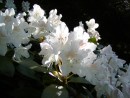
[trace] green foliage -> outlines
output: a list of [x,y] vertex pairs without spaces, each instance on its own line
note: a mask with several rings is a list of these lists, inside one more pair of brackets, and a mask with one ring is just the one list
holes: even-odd
[[0,73],[10,77],[14,77],[13,76],[15,72],[15,68],[11,60],[4,56],[0,56]]
[[29,69],[39,72],[43,72],[43,73],[47,72],[47,69],[43,67],[36,62],[34,61],[30,58],[26,59],[22,60],[23,61],[19,63],[19,64],[29,68]]
[[16,65],[16,69],[22,74],[28,77],[36,80],[40,80],[38,76],[37,78],[37,73],[39,72],[43,73],[47,72],[46,68],[43,67],[31,59],[29,58],[27,59],[25,59],[20,62],[19,63],[17,67]]
[[97,41],[95,37],[91,37],[88,41],[89,42],[93,42],[91,43],[97,44]]
[[30,68],[24,65],[21,64],[17,66],[16,69],[22,74],[28,77],[33,79],[37,79],[35,71],[34,71],[30,69],[28,69]]

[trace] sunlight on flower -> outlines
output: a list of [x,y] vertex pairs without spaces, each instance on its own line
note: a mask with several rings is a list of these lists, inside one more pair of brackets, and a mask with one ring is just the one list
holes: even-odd
[[28,20],[31,22],[32,21],[38,21],[39,20],[44,16],[45,12],[44,11],[39,5],[35,4],[34,3],[33,10],[28,12],[30,13],[29,14],[30,16]]
[[28,51],[31,47],[32,45],[31,44],[25,47],[20,46],[20,47],[15,48],[15,52],[13,58],[14,61],[19,62],[20,62],[22,57],[29,58],[29,54]]
[[57,9],[52,10],[50,11],[47,23],[49,28],[51,29],[59,25],[61,22],[62,15],[60,14],[58,17],[57,13]]

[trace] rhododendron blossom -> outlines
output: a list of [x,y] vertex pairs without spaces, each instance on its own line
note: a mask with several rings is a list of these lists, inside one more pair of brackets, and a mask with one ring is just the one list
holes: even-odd
[[11,46],[15,47],[13,48],[18,48],[22,46],[22,44],[27,44],[29,41],[29,36],[30,38],[31,34],[25,32],[25,29],[29,28],[28,27],[28,23],[26,22],[25,21],[23,17],[25,16],[22,14],[18,14],[15,19],[15,16],[14,18],[15,12],[13,8],[12,8],[10,9],[5,10],[5,12],[0,12],[0,25],[1,23],[0,28],[0,43],[2,48],[1,49],[0,48],[1,52],[0,54],[5,55],[8,49],[7,48],[8,45]]
[[98,40],[100,39],[100,35],[99,35],[98,31],[94,30],[99,27],[99,24],[95,23],[95,19],[91,19],[88,21],[86,21],[86,23],[88,27],[87,31],[90,35],[91,37],[95,37],[97,41]]
[[[38,4],[34,4],[32,11],[28,9],[29,3],[27,2],[23,2],[23,6],[27,8],[23,9],[29,13],[22,12],[15,16],[15,10],[12,8],[6,9],[4,12],[0,11],[0,57],[6,56],[10,51],[13,53],[12,58],[13,61],[17,62],[18,65],[24,65],[24,66],[29,64],[29,68],[25,71],[29,70],[29,75],[32,73],[32,69],[39,71],[45,75],[40,75],[45,77],[46,73],[49,76],[54,77],[55,81],[60,80],[57,82],[62,82],[62,88],[65,84],[68,89],[70,85],[68,86],[69,81],[73,83],[74,81],[71,80],[71,77],[81,77],[77,82],[85,83],[82,81],[78,82],[81,78],[95,86],[94,88],[97,94],[97,98],[100,98],[103,94],[108,98],[130,98],[130,65],[127,66],[125,60],[120,59],[112,49],[113,48],[109,45],[105,47],[99,48],[100,44],[97,40],[101,39],[99,33],[95,30],[99,27],[99,23],[95,23],[95,19],[91,19],[85,23],[88,27],[88,29],[85,28],[82,22],[79,22],[79,26],[74,27],[73,31],[70,31],[66,23],[61,20],[62,16],[61,14],[57,15],[57,9],[54,9],[49,12],[49,17],[45,16],[45,12]],[[30,60],[30,63],[26,61],[26,60]],[[25,76],[28,73],[28,72],[25,72]],[[43,81],[41,78],[37,81],[42,80]],[[84,85],[82,85],[82,90]],[[26,15],[27,21],[25,18]],[[16,69],[20,67],[18,66]],[[24,71],[20,71],[23,73]],[[11,63],[13,66],[12,62]]]
[[30,13],[29,14],[30,16],[28,20],[31,22],[34,21],[39,21],[42,17],[43,19],[43,17],[45,13],[44,11],[39,5],[35,4],[33,7],[33,10],[28,12]]

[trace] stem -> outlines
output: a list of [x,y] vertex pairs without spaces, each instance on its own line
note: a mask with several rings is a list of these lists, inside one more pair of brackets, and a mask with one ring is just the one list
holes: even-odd
[[59,69],[58,69],[56,64],[54,65],[57,72],[58,73],[58,77],[60,81],[63,81],[61,74],[59,74]]

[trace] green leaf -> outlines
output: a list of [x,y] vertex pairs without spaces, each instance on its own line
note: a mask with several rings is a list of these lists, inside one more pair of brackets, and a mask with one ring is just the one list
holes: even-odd
[[21,64],[17,66],[16,69],[22,74],[33,79],[37,79],[35,80],[39,79],[36,77],[36,72],[31,69],[28,67],[24,65]]
[[53,84],[44,89],[43,93],[42,94],[41,98],[69,98],[69,95],[67,90],[62,86],[54,85]]
[[88,42],[93,42],[91,43],[97,44],[96,38],[94,37],[93,37],[89,39]]
[[81,77],[71,77],[69,81],[70,82],[77,83],[90,84],[90,82],[89,82],[85,79]]
[[84,90],[88,96],[90,98],[94,98],[92,94],[86,87],[82,86]]
[[43,67],[31,59],[29,58],[27,59],[25,59],[18,63],[20,64],[16,67],[18,71],[24,75],[33,79],[39,80],[36,75],[36,72],[43,72],[43,73],[47,71],[46,68]]
[[30,69],[34,70],[38,72],[44,72],[42,73],[47,72],[47,69],[43,67],[31,59],[29,58],[30,59],[21,60],[23,61],[18,64],[23,65],[29,68]]
[[1,73],[7,76],[12,77],[13,77],[13,76],[15,72],[15,68],[12,62],[9,58],[7,58],[4,56],[0,56],[0,73]]
[[8,49],[7,53],[5,55],[7,58],[12,59],[12,58],[14,54],[14,50],[12,49]]

